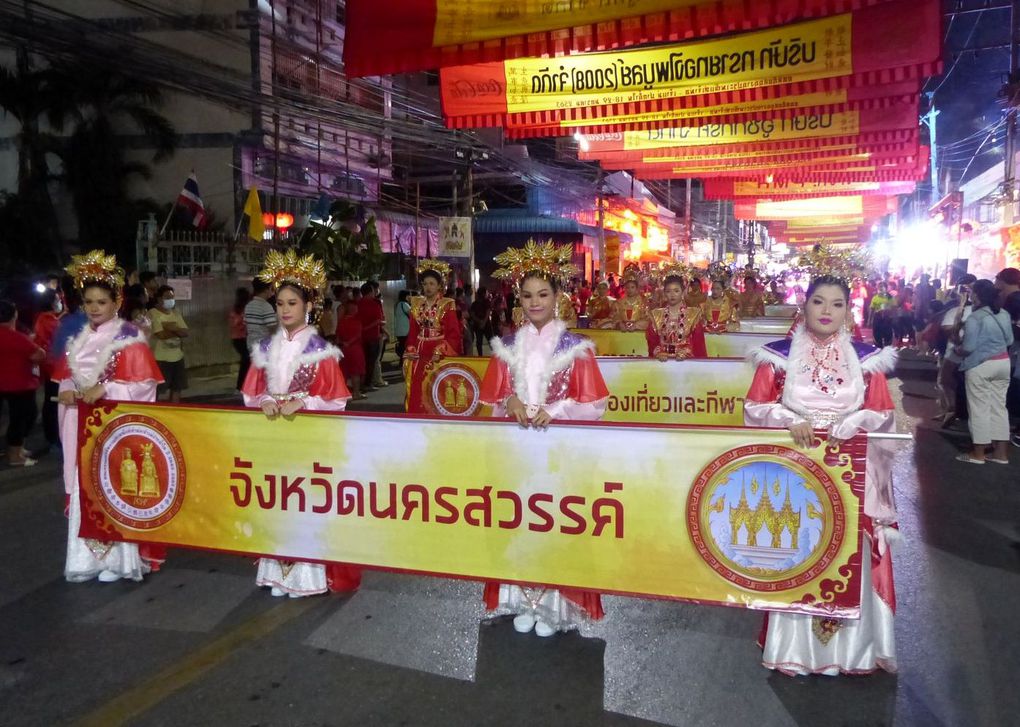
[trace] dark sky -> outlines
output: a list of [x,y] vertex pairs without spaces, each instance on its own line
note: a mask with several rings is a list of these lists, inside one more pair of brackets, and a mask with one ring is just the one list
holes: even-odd
[[[965,182],[1004,159],[1005,124],[1000,125],[989,137],[989,132],[1004,118],[1003,107],[998,95],[1007,75],[1009,63],[1009,48],[987,48],[975,51],[963,50],[983,47],[1009,44],[1010,10],[989,10],[945,17],[946,42],[943,55],[945,70],[943,75],[929,80],[924,90],[935,92],[934,103],[941,113],[938,119],[938,144],[941,157],[939,164],[942,175],[950,174],[953,181],[959,180],[966,170]],[[946,12],[983,6],[985,0],[946,0],[943,5]],[[987,4],[994,6],[1008,4],[1008,0],[990,0]],[[922,97],[921,112],[927,111],[927,100]]]

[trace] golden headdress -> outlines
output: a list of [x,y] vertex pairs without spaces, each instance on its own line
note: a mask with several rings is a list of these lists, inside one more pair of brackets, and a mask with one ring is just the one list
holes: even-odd
[[661,263],[655,270],[653,274],[655,280],[657,284],[661,284],[669,277],[675,276],[681,278],[686,283],[690,282],[692,271],[691,267],[682,262],[676,260]]
[[82,255],[74,255],[65,271],[74,278],[75,286],[82,291],[88,283],[93,282],[103,283],[117,290],[121,290],[125,284],[124,270],[117,265],[116,257],[102,250],[96,249]]
[[440,286],[444,288],[452,271],[450,265],[442,261],[435,259],[421,259],[417,267],[417,273],[419,277],[426,272],[432,272],[440,276]]
[[325,288],[327,281],[324,264],[312,255],[299,256],[295,249],[290,249],[283,253],[273,250],[267,254],[263,269],[258,275],[259,279],[271,285],[275,292],[285,285],[294,285],[306,291],[313,298],[318,297]]
[[537,272],[547,279],[554,279],[561,283],[578,273],[578,268],[570,263],[573,251],[571,245],[555,245],[551,240],[544,243],[538,243],[530,238],[523,247],[508,249],[493,258],[501,266],[492,275],[499,279],[507,279],[513,281],[515,285],[519,286],[527,274]]
[[873,262],[869,251],[862,246],[848,249],[839,249],[824,245],[817,245],[810,251],[799,256],[797,269],[807,273],[813,278],[824,276],[832,276],[849,284],[855,278],[865,278],[869,276],[873,267]]
[[641,274],[641,268],[635,263],[630,263],[625,266],[620,279],[625,283],[631,281],[636,282],[640,282]]
[[719,261],[711,263],[708,269],[708,273],[709,277],[712,282],[720,282],[725,286],[733,276],[729,266],[725,262]]

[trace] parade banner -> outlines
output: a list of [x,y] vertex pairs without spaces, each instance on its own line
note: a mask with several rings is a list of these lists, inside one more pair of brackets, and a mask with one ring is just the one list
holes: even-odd
[[729,179],[709,179],[704,182],[704,195],[706,200],[726,200],[738,197],[754,197],[762,199],[788,198],[801,199],[826,196],[879,195],[892,196],[912,193],[916,187],[916,182],[862,182],[842,184],[826,184],[822,183],[785,181],[768,183],[763,181],[744,181]]
[[897,197],[869,196],[837,196],[808,199],[770,201],[758,200],[737,200],[734,204],[734,214],[737,219],[752,220],[788,220],[788,228],[797,227],[800,221],[808,221],[813,218],[826,218],[844,216],[861,216],[870,218],[879,217],[897,210],[898,202]]
[[473,244],[472,231],[472,217],[439,217],[439,256],[447,257],[470,258]]
[[604,169],[629,169],[633,168],[653,170],[662,169],[665,164],[677,169],[727,165],[750,168],[759,168],[782,165],[820,166],[854,162],[860,164],[868,163],[886,168],[893,167],[917,167],[920,149],[907,145],[899,146],[889,145],[860,147],[852,145],[811,150],[804,150],[787,154],[771,154],[754,151],[743,154],[731,153],[716,155],[707,155],[696,160],[685,154],[670,155],[646,154],[637,159],[615,154],[608,155],[599,162]]
[[[663,362],[647,358],[603,358],[597,361],[610,394],[603,421],[740,426],[743,422],[743,397],[749,389],[753,374],[752,368],[742,359],[695,359]],[[480,388],[490,359],[475,357],[444,358],[425,379],[422,400],[427,411],[435,416],[448,417],[492,416],[492,409],[480,402]],[[785,329],[773,339],[786,334]]]
[[[569,329],[573,332],[586,336],[595,343],[597,356],[627,356],[648,357],[647,341],[643,332],[630,332],[611,329]],[[735,333],[706,334],[707,353],[710,358],[735,358],[744,359],[752,351],[778,338],[774,335]]]
[[805,18],[822,17],[882,3],[889,0],[756,0],[752,3],[714,0],[653,0],[548,2],[539,0],[347,0],[345,16],[347,35],[344,45],[345,70],[350,77],[356,77],[428,70],[454,64],[468,64],[527,56],[554,56],[685,38],[696,38],[790,23]]
[[829,90],[803,94],[785,94],[775,87],[762,88],[758,97],[727,104],[703,103],[700,96],[663,102],[669,108],[642,113],[608,113],[604,107],[587,107],[554,112],[508,115],[505,128],[506,137],[514,139],[581,133],[585,135],[615,132],[636,131],[695,125],[709,119],[716,123],[740,122],[750,117],[761,119],[786,118],[807,113],[834,113],[852,110],[878,110],[916,101],[920,88],[920,80],[900,83]]
[[498,420],[459,420],[316,412],[271,420],[253,409],[105,402],[92,408],[81,405],[79,440],[81,536],[102,541],[125,540],[306,561],[335,562],[460,578],[546,585],[846,618],[860,615],[862,503],[867,441],[860,436],[835,448],[796,449],[787,430],[685,427],[563,422],[540,431]]
[[[554,58],[542,57],[442,68],[439,75],[445,122],[451,127],[508,126],[509,115],[520,114],[519,123],[545,125],[565,118],[571,110],[599,107],[605,115],[652,113],[673,107],[681,99],[698,97],[702,105],[737,103],[756,99],[761,88],[775,87],[787,96],[913,80],[937,71],[941,48],[939,3],[925,0],[919,3],[895,2],[887,6],[710,40]],[[918,31],[904,38],[899,31],[871,24],[878,21],[912,25]]]

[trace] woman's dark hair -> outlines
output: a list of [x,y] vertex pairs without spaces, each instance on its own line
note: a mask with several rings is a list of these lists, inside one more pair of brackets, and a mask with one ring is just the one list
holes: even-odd
[[10,300],[0,300],[0,323],[9,323],[15,316],[17,312],[16,306]]
[[146,310],[146,306],[143,299],[131,297],[126,299],[124,304],[121,309],[120,313],[120,317],[127,321],[133,321],[135,315],[139,310],[144,313]]
[[93,280],[89,280],[82,286],[82,297],[84,300],[84,293],[88,290],[94,288],[103,290],[109,294],[112,299],[118,299],[120,290],[115,286],[103,281]]
[[987,307],[991,309],[994,314],[998,314],[1001,308],[999,301],[999,291],[995,288],[994,284],[991,280],[983,279],[977,281],[972,287],[972,293],[978,305],[974,307]]
[[310,292],[293,283],[284,283],[277,289],[277,295],[282,289],[288,288],[296,292],[302,300],[302,302],[307,304],[311,298]]
[[38,300],[38,313],[52,312],[54,303],[57,298],[57,291],[50,289],[46,289],[40,296]]
[[242,314],[246,305],[252,298],[252,294],[247,287],[238,287],[235,291],[235,298],[233,306],[234,313]]
[[125,287],[124,294],[125,299],[133,299],[144,300],[146,297],[146,292],[144,286],[141,284],[134,284]]
[[430,277],[434,279],[439,285],[441,287],[443,286],[443,282],[442,277],[438,272],[431,270],[424,270],[419,275],[419,282],[423,283],[425,279]]
[[156,291],[154,297],[157,300],[161,300],[166,292],[174,292],[174,288],[168,285],[161,285]]
[[663,288],[671,284],[678,284],[681,288],[684,286],[684,282],[683,278],[678,275],[668,275],[663,281]]
[[848,284],[844,279],[830,275],[821,275],[812,279],[806,291],[806,298],[810,298],[820,286],[834,286],[838,287],[842,290],[845,302],[849,303],[850,297],[850,290]]
[[560,288],[559,281],[554,277],[540,271],[534,270],[526,273],[521,280],[521,286],[522,290],[525,282],[530,279],[537,279],[548,283],[554,293],[558,293]]
[[401,290],[398,295],[398,302],[403,302],[407,301],[410,295],[410,291],[406,290]]

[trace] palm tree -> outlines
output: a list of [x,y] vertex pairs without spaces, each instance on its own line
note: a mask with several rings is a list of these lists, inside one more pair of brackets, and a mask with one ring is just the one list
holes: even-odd
[[[128,180],[135,175],[148,179],[153,175],[150,164],[165,160],[174,153],[179,138],[171,123],[155,109],[161,104],[162,96],[158,84],[132,76],[100,69],[91,72],[76,70],[78,84],[74,94],[77,120],[73,133],[62,142],[60,153],[63,169],[60,177],[70,193],[77,218],[79,244],[84,246],[100,245],[122,254],[133,251],[135,225],[140,211],[156,205],[146,200],[131,200],[128,190]],[[149,162],[129,160],[127,152],[131,148],[127,133],[138,132],[153,152]],[[58,67],[59,72],[68,73],[71,69]]]

